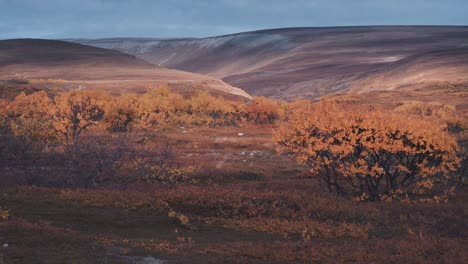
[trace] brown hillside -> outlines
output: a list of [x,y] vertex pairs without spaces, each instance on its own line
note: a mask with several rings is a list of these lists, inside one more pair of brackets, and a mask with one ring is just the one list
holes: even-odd
[[248,97],[250,96],[240,89],[231,86],[215,78],[156,66],[133,56],[116,51],[55,40],[26,39],[0,40],[0,80],[6,81],[13,79],[29,80],[40,86],[57,86],[57,82],[64,87],[69,87],[93,88],[117,90],[142,90],[149,86],[166,83],[187,89],[205,89]]
[[[243,88],[252,95],[264,95],[269,97],[290,99],[300,97],[317,98],[323,95],[348,90],[377,71],[381,74],[386,74],[385,70],[394,68],[394,63],[406,58],[402,63],[407,63],[416,56],[442,50],[450,51],[455,49],[465,55],[466,49],[457,49],[468,46],[468,27],[412,26],[370,26],[364,27],[296,28],[265,30],[216,37],[195,39],[147,39],[129,38],[107,39],[80,39],[68,40],[89,45],[117,50],[134,55],[155,64],[170,68],[205,74],[219,78],[234,86]],[[460,64],[443,66],[467,75],[465,67],[459,68]],[[441,81],[451,81],[453,76],[442,73],[436,73]],[[449,53],[440,53],[436,59],[441,60],[445,55],[453,56]],[[411,84],[401,80],[399,85]],[[430,66],[432,62],[426,62],[424,66]],[[389,79],[395,77],[389,72]],[[362,87],[365,91],[370,88]],[[425,59],[436,58],[430,56]]]

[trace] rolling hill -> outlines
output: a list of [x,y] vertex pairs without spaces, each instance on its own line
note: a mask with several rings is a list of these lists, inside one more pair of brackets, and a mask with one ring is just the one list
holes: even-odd
[[363,92],[375,90],[391,90],[408,87],[429,84],[448,82],[453,83],[462,83],[468,81],[468,46],[458,48],[443,50],[432,51],[409,56],[402,59],[386,65],[374,71],[364,74],[352,85],[351,89],[359,92]]
[[233,87],[213,77],[160,67],[133,56],[116,51],[56,40],[26,39],[0,40],[0,79],[4,82],[11,80],[26,80],[32,82],[37,86],[54,87],[60,86],[66,89],[81,88],[91,88],[108,89],[114,92],[121,90],[130,90],[141,91],[150,86],[162,84],[168,84],[184,89],[204,89],[251,98],[248,94],[239,88]]
[[[437,76],[437,81],[451,81],[455,76],[459,79],[468,76],[467,68],[468,27],[432,26],[369,26],[365,27],[293,28],[264,30],[207,38],[162,39],[140,38],[86,39],[68,39],[68,41],[120,51],[164,67],[204,74],[219,78],[232,85],[242,88],[252,95],[262,95],[276,98],[291,99],[300,97],[317,98],[323,95],[352,89],[365,91],[379,87],[386,89],[430,82]],[[392,80],[382,86],[379,80]],[[453,70],[453,74],[448,72],[447,68]],[[436,59],[437,63],[432,63],[431,59]],[[402,73],[407,68],[413,69]]]

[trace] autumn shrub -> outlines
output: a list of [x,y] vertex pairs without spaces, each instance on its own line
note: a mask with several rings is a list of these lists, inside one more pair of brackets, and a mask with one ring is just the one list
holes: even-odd
[[129,94],[126,94],[115,97],[117,98],[106,98],[108,101],[104,108],[105,115],[103,120],[107,129],[112,132],[131,132],[136,125],[138,125],[139,117],[140,101],[137,95]]
[[21,93],[5,106],[4,122],[8,123],[15,136],[22,137],[26,140],[30,140],[36,142],[50,143],[57,140],[67,143],[75,143],[81,133],[90,127],[97,125],[102,119],[104,115],[103,103],[98,93],[83,91],[72,91],[63,93],[52,99],[43,91],[39,91],[28,95]]
[[270,124],[279,118],[280,114],[279,108],[277,102],[267,98],[263,97],[254,97],[252,101],[246,108],[246,117],[247,121],[252,123],[259,124]]
[[287,121],[293,115],[295,111],[302,108],[306,105],[310,104],[310,100],[304,99],[294,101],[290,102],[280,102],[279,107],[279,112],[280,114],[279,119],[283,121]]
[[461,160],[457,157],[458,146],[454,138],[449,135],[441,124],[409,116],[401,113],[378,110],[347,109],[341,105],[323,101],[316,104],[310,104],[295,112],[291,119],[274,133],[274,140],[280,145],[282,150],[292,152],[299,162],[309,165],[313,177],[320,177],[326,184],[329,191],[361,200],[412,199],[426,199],[445,200],[451,192],[453,174]]
[[436,103],[431,103],[415,101],[408,102],[404,102],[394,110],[398,111],[403,112],[407,114],[421,118],[430,119],[436,119],[441,121],[446,124],[448,131],[452,133],[460,133],[468,131],[468,121],[466,121],[466,117],[460,116],[456,114],[456,106],[452,105]]
[[40,91],[27,95],[22,92],[11,102],[7,106],[5,111],[6,115],[4,122],[8,122],[8,125],[15,136],[20,137],[25,141],[29,141],[37,145],[42,143],[44,145],[47,141],[52,140],[55,136],[52,119],[54,112],[54,107],[53,102],[44,91]]
[[[136,114],[138,121],[143,129],[152,130],[159,128],[165,128],[171,125],[182,125],[205,126],[215,127],[218,126],[237,126],[245,123],[260,124],[268,124],[272,123],[280,117],[280,112],[278,104],[274,101],[263,97],[258,97],[248,104],[241,102],[231,101],[221,97],[212,95],[206,92],[201,92],[190,95],[183,96],[170,90],[169,88],[163,86],[149,89],[147,93],[139,97],[137,103],[133,104],[136,109]],[[123,123],[118,120],[129,120],[128,115],[120,114],[120,118],[112,117],[117,120],[113,123]],[[109,116],[114,115],[115,109],[110,112]],[[120,112],[130,112],[128,110]]]
[[[25,179],[28,184],[43,184],[46,177],[51,185],[65,184],[71,186],[97,187],[116,181],[122,184],[140,181],[165,184],[190,183],[197,183],[204,178],[196,174],[197,167],[182,167],[174,163],[175,156],[167,152],[163,142],[147,144],[136,142],[136,135],[141,132],[152,137],[158,134],[159,130],[177,126],[241,126],[247,124],[269,124],[276,121],[280,116],[281,111],[277,102],[261,97],[255,98],[252,102],[234,101],[204,92],[183,95],[172,91],[164,86],[149,89],[145,94],[131,94],[113,95],[103,92],[87,90],[72,90],[60,93],[54,97],[44,91],[34,92],[29,94],[21,93],[11,101],[0,100],[0,153],[3,160],[2,168],[10,170],[9,173]],[[261,179],[262,175],[240,175],[249,179]]]
[[98,124],[104,117],[104,109],[103,104],[99,99],[99,94],[87,91],[69,91],[61,94],[54,99],[54,109],[50,111],[53,113],[53,127],[57,134],[61,135],[66,142],[70,144],[76,143],[80,134],[87,129]]
[[55,137],[52,127],[51,116],[49,112],[51,105],[51,101],[45,92],[39,92],[28,95],[21,93],[11,102],[3,102],[3,106],[0,112],[0,160],[1,158],[0,168],[4,175],[10,174],[14,175],[16,181],[31,184],[37,184],[42,177],[46,174],[44,166],[47,159],[43,154]]
[[447,105],[436,103],[428,103],[416,101],[412,101],[408,102],[404,102],[401,106],[399,106],[395,109],[398,111],[404,112],[408,114],[423,117],[429,117],[446,118],[452,116],[456,109],[454,105]]
[[85,90],[64,92],[53,98],[49,97],[44,91],[35,92],[28,95],[21,93],[11,102],[1,102],[7,110],[4,116],[8,117],[9,124],[16,134],[22,134],[34,140],[59,140],[68,144],[74,144],[83,132],[93,127],[101,127],[113,133],[126,133],[137,129],[152,132],[172,126],[238,126],[246,124],[270,124],[283,117],[288,105],[285,101],[281,103],[262,97],[255,97],[251,102],[233,101],[204,92],[185,95],[173,92],[167,86],[160,86],[155,88],[151,88],[143,95],[129,94],[113,95],[103,92],[96,92]]
[[236,124],[236,109],[233,103],[226,100],[222,98],[213,96],[205,92],[203,93],[199,93],[191,97],[187,100],[188,108],[188,114],[193,115],[192,122],[189,124],[198,125],[218,126],[227,125],[232,125]]
[[179,94],[171,92],[168,87],[163,86],[149,89],[145,94],[139,97],[139,104],[137,104],[137,114],[139,121],[140,127],[149,130],[164,128],[171,124],[178,112],[182,111],[185,102],[183,97]]

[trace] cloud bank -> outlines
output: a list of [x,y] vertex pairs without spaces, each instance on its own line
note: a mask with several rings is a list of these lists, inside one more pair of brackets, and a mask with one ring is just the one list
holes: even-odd
[[464,0],[357,0],[353,1],[345,0],[253,0],[172,0],[164,1],[140,0],[0,0],[0,39],[16,38],[127,37],[205,37],[261,29],[286,27],[309,26],[396,25],[468,25],[468,17],[465,12],[468,8],[468,1]]

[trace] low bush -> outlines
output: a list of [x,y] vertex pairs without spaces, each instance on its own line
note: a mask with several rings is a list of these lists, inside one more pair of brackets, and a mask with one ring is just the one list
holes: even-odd
[[294,154],[299,161],[310,166],[313,177],[321,177],[330,191],[361,200],[412,199],[432,199],[443,202],[453,191],[454,173],[461,162],[457,154],[459,150],[456,140],[444,130],[444,126],[433,120],[426,120],[388,111],[363,109],[347,109],[342,105],[323,101],[319,103],[307,105],[295,113],[292,118],[275,133],[274,140],[286,150]]

